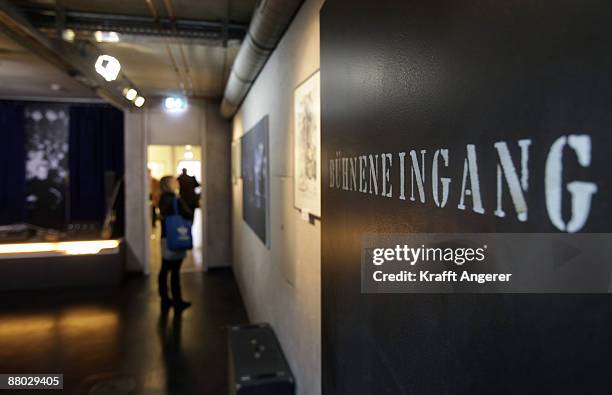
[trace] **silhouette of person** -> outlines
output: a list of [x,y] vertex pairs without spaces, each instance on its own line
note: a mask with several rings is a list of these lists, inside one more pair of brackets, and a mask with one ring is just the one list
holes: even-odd
[[[177,251],[168,249],[166,237],[167,233],[165,221],[166,217],[174,214],[174,200],[177,199],[176,192],[179,187],[177,180],[172,176],[165,176],[160,181],[160,188],[162,193],[159,203],[159,207],[162,226],[161,239],[161,246],[162,264],[158,278],[159,292],[161,300],[162,309],[166,309],[173,305],[176,311],[188,307],[192,304],[183,300],[182,295],[180,281],[180,267],[186,255],[186,251]],[[193,217],[193,213],[182,198],[178,198],[178,202],[177,207],[180,215],[186,219]],[[169,272],[171,275],[171,282],[172,300],[168,294],[168,288],[167,281]]]
[[[180,186],[180,191],[179,193],[181,197],[192,211],[192,213],[196,211],[194,210],[199,207],[199,197],[195,190],[200,185],[196,178],[187,174],[187,169],[183,167],[181,175],[177,178]],[[193,222],[193,213],[191,219]]]

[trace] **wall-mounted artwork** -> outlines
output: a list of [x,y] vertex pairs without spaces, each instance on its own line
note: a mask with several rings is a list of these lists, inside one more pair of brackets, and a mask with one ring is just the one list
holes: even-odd
[[46,228],[62,229],[65,225],[66,219],[66,202],[68,175],[68,146],[69,118],[68,105],[52,103],[29,103],[25,109],[26,156],[26,200],[29,223]]
[[242,136],[241,143],[241,164],[243,183],[243,219],[262,241],[266,246],[270,246],[269,229],[269,175],[268,142],[268,116],[266,116],[250,130]]
[[232,141],[231,152],[231,156],[232,164],[231,168],[232,172],[232,181],[235,185],[241,177],[241,152],[240,148],[241,146],[239,140]]
[[295,207],[307,212],[317,217],[321,216],[321,153],[320,92],[320,74],[318,71],[297,87],[294,93],[294,191]]

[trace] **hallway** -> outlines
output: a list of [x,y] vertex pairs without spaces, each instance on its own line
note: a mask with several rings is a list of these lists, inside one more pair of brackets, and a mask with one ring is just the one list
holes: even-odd
[[[70,395],[242,395],[612,394],[612,110],[612,2],[597,0],[407,0],[0,0],[0,394],[32,393],[34,388],[53,388]],[[162,268],[171,292],[157,277]]]
[[182,277],[184,293],[194,305],[176,317],[172,308],[167,315],[161,315],[155,282],[156,276],[129,278],[118,288],[10,292],[2,294],[3,306],[0,316],[0,372],[19,372],[63,373],[65,394],[105,394],[227,394],[227,353],[226,326],[249,321],[231,270],[220,269],[204,273],[184,273]]

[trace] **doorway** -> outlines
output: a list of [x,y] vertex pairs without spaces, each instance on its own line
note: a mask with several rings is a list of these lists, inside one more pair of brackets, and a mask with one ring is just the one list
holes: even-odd
[[[197,145],[148,145],[148,161],[147,165],[150,173],[150,191],[155,191],[161,177],[170,176],[178,177],[185,168],[187,175],[194,177],[200,185],[195,191],[198,197],[199,207],[195,209],[192,229],[193,249],[188,252],[181,269],[182,272],[204,271],[202,244],[202,236],[203,222],[201,206],[202,174],[202,162],[201,147]],[[152,273],[157,272],[161,265],[160,240],[161,236],[161,223],[159,219],[159,211],[156,205],[157,198],[155,193],[151,193],[148,201],[151,221],[150,232],[150,269]]]

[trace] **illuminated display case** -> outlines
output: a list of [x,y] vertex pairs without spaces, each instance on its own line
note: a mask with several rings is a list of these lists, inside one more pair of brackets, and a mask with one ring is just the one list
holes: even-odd
[[123,251],[121,239],[66,240],[65,238],[76,235],[39,228],[24,224],[0,227],[0,286],[0,290],[45,288],[65,286],[105,286],[119,284],[123,271]]

